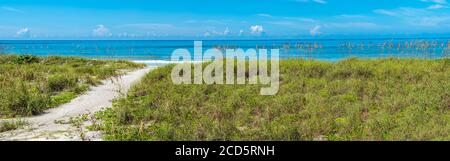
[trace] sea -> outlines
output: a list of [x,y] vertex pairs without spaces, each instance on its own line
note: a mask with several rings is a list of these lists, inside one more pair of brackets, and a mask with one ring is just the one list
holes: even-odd
[[[262,40],[205,40],[201,41],[203,51],[210,49],[218,49],[225,53],[226,49],[241,49],[245,50],[252,49],[269,49],[279,49],[280,59],[288,59],[292,58],[317,60],[326,61],[337,61],[348,58],[355,57],[364,59],[393,57],[398,58],[413,58],[436,59],[442,58],[450,56],[450,39],[446,38],[426,38],[422,39],[414,38],[387,38],[365,39],[357,38],[359,39],[284,39]],[[178,49],[187,49],[192,55],[194,52],[194,40],[0,40],[0,54],[29,54],[39,56],[71,56],[95,59],[115,59],[128,60],[155,65],[163,65],[168,63],[172,63],[171,58],[172,52]]]

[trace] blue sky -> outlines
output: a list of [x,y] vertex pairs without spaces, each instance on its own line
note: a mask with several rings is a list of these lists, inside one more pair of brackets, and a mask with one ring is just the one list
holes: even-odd
[[359,35],[403,35],[432,34],[450,35],[450,3],[446,0],[157,0],[59,0],[1,0],[0,5],[0,39],[144,39],[185,38],[238,38],[261,37],[315,37]]

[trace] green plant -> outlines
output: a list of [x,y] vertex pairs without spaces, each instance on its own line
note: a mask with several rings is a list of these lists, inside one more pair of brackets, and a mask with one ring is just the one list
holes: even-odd
[[31,55],[21,55],[17,57],[16,57],[13,62],[13,63],[18,64],[28,64],[35,63],[39,62],[39,58],[35,56]]
[[37,89],[33,88],[31,88],[24,82],[20,81],[18,82],[13,84],[13,90],[15,91],[8,91],[6,98],[9,101],[2,105],[8,107],[7,111],[10,111],[11,114],[16,115],[16,114],[23,115],[35,115],[40,113],[47,109],[50,99],[48,95],[46,94],[40,93]]
[[101,84],[101,80],[120,75],[126,71],[144,67],[144,65],[125,61],[113,61],[91,60],[81,58],[67,57],[40,57],[21,55],[23,56],[11,55],[0,55],[0,118],[7,117],[15,117],[35,115],[42,113],[46,109],[51,108],[70,101],[78,95],[83,93],[88,90],[90,85],[96,85]]
[[55,75],[50,75],[48,78],[48,88],[49,88],[51,92],[59,92],[69,88],[74,87],[76,86],[78,82],[78,78],[74,75],[64,74],[53,74]]
[[259,89],[265,85],[208,85],[202,84],[176,85],[172,83],[170,75],[173,65],[156,69],[145,76],[141,82],[133,87],[124,98],[115,100],[112,108],[97,114],[97,118],[102,120],[99,126],[105,135],[105,140],[446,140],[450,139],[450,80],[450,59],[427,60],[419,59],[384,59],[362,60],[354,58],[336,62],[309,61],[299,59],[281,60],[280,65],[280,90],[276,96],[259,96]]
[[17,120],[19,121],[6,121],[0,122],[0,133],[4,132],[18,129],[23,127],[24,126],[28,125],[28,122],[21,120]]
[[51,97],[51,102],[50,107],[55,107],[62,104],[70,102],[71,100],[77,97],[77,94],[73,92],[63,92],[59,94]]

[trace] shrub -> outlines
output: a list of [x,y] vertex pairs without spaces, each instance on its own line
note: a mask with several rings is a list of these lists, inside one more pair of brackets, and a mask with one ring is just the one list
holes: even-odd
[[361,60],[354,58],[338,62],[326,62],[295,60],[284,60],[280,62],[280,90],[275,96],[261,96],[258,91],[264,85],[198,85],[194,84],[184,85],[173,85],[170,76],[173,65],[156,69],[145,76],[142,81],[131,89],[126,97],[114,101],[112,108],[98,115],[102,122],[101,126],[107,140],[445,140],[450,138],[450,104],[449,100],[450,82],[450,64],[448,59],[432,60],[406,59],[389,59]]
[[17,57],[16,57],[13,62],[13,63],[18,64],[28,64],[35,63],[39,62],[39,58],[35,56],[31,55],[21,55]]
[[61,104],[66,103],[89,89],[89,85],[97,85],[101,83],[101,79],[104,79],[121,74],[120,70],[129,70],[143,67],[145,65],[128,62],[118,61],[91,60],[82,58],[66,57],[37,57],[29,55],[0,55],[0,118],[7,117],[26,116],[38,114],[49,108],[57,106]]
[[73,92],[63,92],[59,94],[51,97],[51,102],[50,107],[55,107],[62,104],[70,102],[72,99],[76,98],[77,94]]
[[62,91],[66,89],[75,87],[76,86],[78,81],[77,77],[74,76],[69,74],[53,74],[55,75],[50,75],[48,78],[48,88],[49,88],[51,92],[57,92]]
[[17,120],[19,121],[6,121],[0,122],[0,133],[3,132],[14,130],[18,129],[24,126],[28,125],[28,122],[21,120]]
[[18,82],[13,84],[13,88],[9,91],[7,96],[9,101],[5,103],[6,107],[8,107],[8,111],[11,111],[10,115],[14,116],[19,115],[36,115],[41,113],[46,109],[48,108],[48,104],[50,100],[49,96],[45,94],[40,93],[37,89],[33,88],[31,88],[24,83],[25,82]]

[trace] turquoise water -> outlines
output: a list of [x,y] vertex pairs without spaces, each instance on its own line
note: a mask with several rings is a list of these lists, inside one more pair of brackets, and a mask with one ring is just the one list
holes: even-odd
[[[276,48],[280,49],[280,58],[299,58],[334,61],[350,57],[370,58],[389,57],[412,57],[433,59],[436,58],[449,57],[450,49],[450,44],[449,39],[438,38],[440,39],[330,39],[308,40],[215,40],[203,41],[203,51],[210,48],[217,48],[222,50],[239,48],[246,49],[252,48],[259,49],[269,49]],[[119,59],[162,62],[170,60],[170,56],[174,50],[182,48],[187,49],[193,53],[194,40],[152,40],[148,41],[144,40],[140,41],[136,40],[105,40],[101,41],[87,40],[30,40],[26,41],[14,40],[0,40],[0,53],[7,54],[30,54],[42,56],[75,56],[102,59]]]

